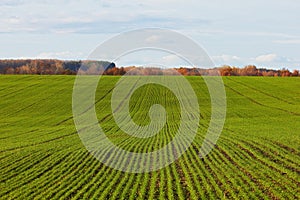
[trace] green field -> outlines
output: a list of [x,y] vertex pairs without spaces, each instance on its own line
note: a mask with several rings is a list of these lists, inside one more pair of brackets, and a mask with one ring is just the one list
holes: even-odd
[[[216,146],[209,155],[202,159],[198,156],[209,122],[211,113],[209,93],[202,77],[187,77],[198,97],[201,115],[198,133],[190,148],[176,161],[167,167],[157,171],[148,173],[125,173],[105,166],[88,153],[78,136],[72,117],[72,92],[75,76],[18,76],[0,76],[0,199],[163,199],[300,199],[300,78],[252,77],[223,77],[227,98],[227,115],[224,128]],[[146,85],[135,91],[130,102],[132,118],[137,124],[144,125],[149,123],[148,111],[151,105],[160,104],[164,106],[168,114],[167,124],[161,132],[155,136],[147,139],[139,139],[131,137],[119,130],[111,113],[110,102],[112,91],[119,77],[102,77],[96,95],[96,106],[97,116],[103,129],[112,142],[126,150],[134,152],[146,152],[161,148],[173,139],[180,117],[178,102],[172,92],[163,87],[153,84]]]

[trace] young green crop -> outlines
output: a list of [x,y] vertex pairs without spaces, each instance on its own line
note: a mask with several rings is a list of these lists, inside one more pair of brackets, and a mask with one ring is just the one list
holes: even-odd
[[[201,77],[185,77],[194,89],[198,99],[201,113],[198,132],[192,144],[180,158],[165,168],[144,174],[134,174],[121,172],[106,166],[89,154],[78,136],[72,117],[72,92],[75,76],[0,76],[0,199],[59,199],[210,199],[299,199],[300,173],[299,167],[300,163],[300,78],[262,77],[223,77],[227,98],[227,116],[223,131],[215,147],[208,156],[202,159],[198,155],[209,124],[211,115],[210,98],[205,82]],[[100,124],[109,139],[121,148],[132,152],[143,153],[158,150],[170,142],[174,138],[180,122],[180,105],[175,95],[165,87],[155,84],[145,85],[135,91],[130,100],[130,114],[135,124],[146,125],[150,122],[148,111],[153,104],[161,104],[166,110],[168,116],[166,124],[158,134],[146,139],[132,137],[121,131],[114,120],[110,102],[113,90],[120,77],[103,76],[97,89],[95,110]],[[180,151],[186,141],[182,141],[174,146],[174,152]],[[123,154],[112,152],[110,159],[122,158]],[[141,161],[149,167],[154,163]],[[177,85],[176,78],[168,77]],[[132,163],[138,167],[141,163]],[[167,159],[173,157],[169,154]]]

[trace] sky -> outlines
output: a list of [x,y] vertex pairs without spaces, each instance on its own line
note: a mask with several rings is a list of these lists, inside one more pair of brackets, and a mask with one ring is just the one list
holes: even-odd
[[[225,1],[219,0],[187,0],[183,1],[175,0],[78,0],[0,0],[0,59],[23,58],[52,58],[73,60],[85,59],[98,46],[105,41],[123,32],[143,28],[163,28],[176,31],[196,41],[208,54],[217,66],[225,64],[240,67],[251,64],[261,67],[278,69],[285,68],[292,70],[300,68],[300,28],[299,24],[300,18],[300,0],[268,0],[260,1],[256,0],[248,1],[229,0]],[[123,62],[119,64],[142,64],[138,56],[131,56],[130,63]],[[176,65],[177,60],[168,55],[163,55],[170,65]]]

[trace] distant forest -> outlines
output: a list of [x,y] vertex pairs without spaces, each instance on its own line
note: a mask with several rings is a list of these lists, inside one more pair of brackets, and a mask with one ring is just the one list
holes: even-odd
[[0,60],[0,74],[27,74],[50,75],[55,74],[68,75],[72,75],[77,74],[79,68],[86,70],[87,74],[92,73],[96,71],[102,70],[106,68],[108,70],[116,67],[114,63],[103,61],[66,61],[51,59],[27,59],[21,60]]
[[[118,67],[113,63],[105,61],[67,61],[51,59],[25,59],[21,60],[0,60],[0,74],[26,74],[49,75],[74,75],[78,73],[79,69],[81,74],[99,74],[99,72],[105,75],[123,75],[127,73],[134,75],[136,74],[151,75],[160,75],[165,74],[174,75],[174,70],[167,69],[151,68],[137,67],[133,66],[127,67]],[[180,74],[189,76],[206,75],[236,76],[269,76],[292,77],[300,76],[299,70],[290,71],[287,69],[283,69],[277,70],[271,69],[259,68],[253,65],[249,65],[241,68],[225,65],[220,67],[211,69],[191,68],[182,67],[178,68],[173,68]]]

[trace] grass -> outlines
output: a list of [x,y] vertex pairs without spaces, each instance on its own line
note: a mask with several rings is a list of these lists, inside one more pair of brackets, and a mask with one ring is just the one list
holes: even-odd
[[[208,126],[210,117],[210,101],[208,92],[203,80],[199,77],[186,77],[198,95],[201,114],[201,118],[197,135],[189,149],[176,161],[167,167],[153,172],[142,174],[132,174],[118,171],[103,165],[87,152],[76,132],[72,117],[72,92],[75,76],[0,76],[0,199],[31,199],[35,198],[56,199],[198,199],[299,199],[300,189],[300,78],[234,77],[223,77],[227,98],[227,116],[224,128],[216,146],[208,156],[203,159],[199,158],[198,153]],[[177,129],[180,118],[178,101],[172,92],[163,87],[152,84],[146,85],[135,91],[130,101],[131,118],[138,124],[145,125],[151,121],[147,114],[151,105],[158,103],[164,106],[168,114],[167,125],[155,136],[145,139],[132,138],[121,131],[115,123],[109,106],[113,88],[120,77],[107,77],[100,82],[96,95],[96,109],[98,118],[111,141],[124,149],[135,152],[148,152],[162,147],[172,140]]]

